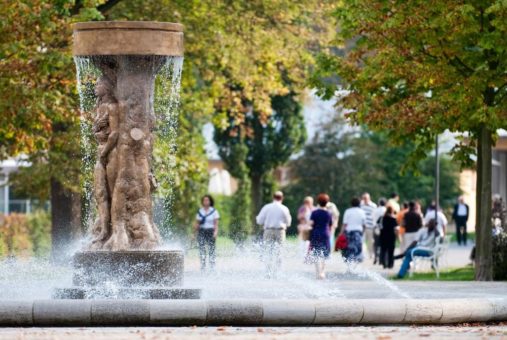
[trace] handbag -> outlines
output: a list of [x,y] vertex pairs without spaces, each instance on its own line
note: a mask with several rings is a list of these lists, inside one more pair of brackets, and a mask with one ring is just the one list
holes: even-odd
[[301,239],[304,241],[309,241],[310,239],[311,228],[306,225],[302,224],[301,223],[298,227],[299,233],[300,231]]
[[345,234],[343,233],[341,234],[340,234],[336,240],[335,245],[335,251],[343,250],[347,248],[348,244],[348,242]]

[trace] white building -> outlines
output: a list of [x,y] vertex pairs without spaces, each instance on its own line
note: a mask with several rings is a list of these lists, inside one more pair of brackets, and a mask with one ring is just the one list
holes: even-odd
[[8,214],[11,212],[16,212],[29,213],[31,210],[30,199],[13,199],[9,179],[11,174],[17,172],[20,167],[25,167],[31,164],[25,160],[25,157],[19,157],[17,158],[10,158],[0,162],[0,213],[4,214]]

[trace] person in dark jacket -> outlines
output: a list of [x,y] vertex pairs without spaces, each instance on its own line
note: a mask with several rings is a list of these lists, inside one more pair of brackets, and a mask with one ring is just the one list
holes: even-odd
[[384,268],[392,268],[394,264],[394,253],[396,237],[396,229],[398,225],[397,220],[396,220],[393,207],[388,206],[385,214],[382,220],[382,228],[380,234],[380,243],[381,247],[380,256],[380,262]]
[[408,211],[404,214],[403,219],[401,223],[405,230],[404,232],[400,249],[403,253],[407,249],[410,244],[415,240],[417,233],[423,224],[423,220],[421,215],[416,210],[416,202],[412,201],[408,203]]
[[460,196],[458,199],[458,203],[454,206],[454,209],[452,217],[455,222],[456,226],[456,232],[458,245],[462,244],[466,246],[467,242],[467,223],[469,216],[469,207],[464,201],[464,197]]

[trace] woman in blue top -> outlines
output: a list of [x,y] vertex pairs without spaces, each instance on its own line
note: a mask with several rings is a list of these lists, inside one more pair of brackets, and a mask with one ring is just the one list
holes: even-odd
[[330,200],[328,195],[323,193],[319,195],[317,199],[318,207],[317,209],[313,211],[310,217],[312,228],[310,235],[310,257],[316,265],[316,271],[317,279],[321,280],[325,278],[325,274],[324,270],[325,264],[325,259],[329,258],[330,250],[330,231],[332,224],[332,215],[327,211],[326,206]]

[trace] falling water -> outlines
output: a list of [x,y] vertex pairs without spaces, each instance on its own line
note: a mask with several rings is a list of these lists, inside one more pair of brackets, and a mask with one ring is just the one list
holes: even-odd
[[[153,171],[157,180],[159,187],[154,197],[154,217],[163,234],[167,237],[171,223],[171,210],[175,173],[176,158],[175,153],[178,122],[178,113],[180,99],[179,94],[183,61],[183,57],[164,57],[165,61],[157,74],[155,81],[154,100],[154,111],[156,118],[156,124],[154,132],[154,146],[152,163]],[[94,112],[97,98],[94,92],[95,84],[102,73],[88,57],[74,57],[77,73],[77,87],[80,99],[81,118],[80,123],[81,130],[82,174],[81,186],[84,201],[83,208],[83,223],[87,229],[92,225],[96,215],[95,204],[92,191],[93,185],[93,170],[96,160],[96,142],[92,132]]]
[[154,210],[154,217],[155,221],[159,226],[163,235],[170,238],[170,228],[172,220],[171,210],[172,204],[176,164],[176,155],[178,119],[178,114],[180,99],[179,92],[180,94],[181,75],[183,66],[183,57],[170,57],[166,62],[158,74],[156,81],[154,107],[157,120],[156,137],[153,155],[153,160],[156,177],[159,181],[160,187],[156,194]]

